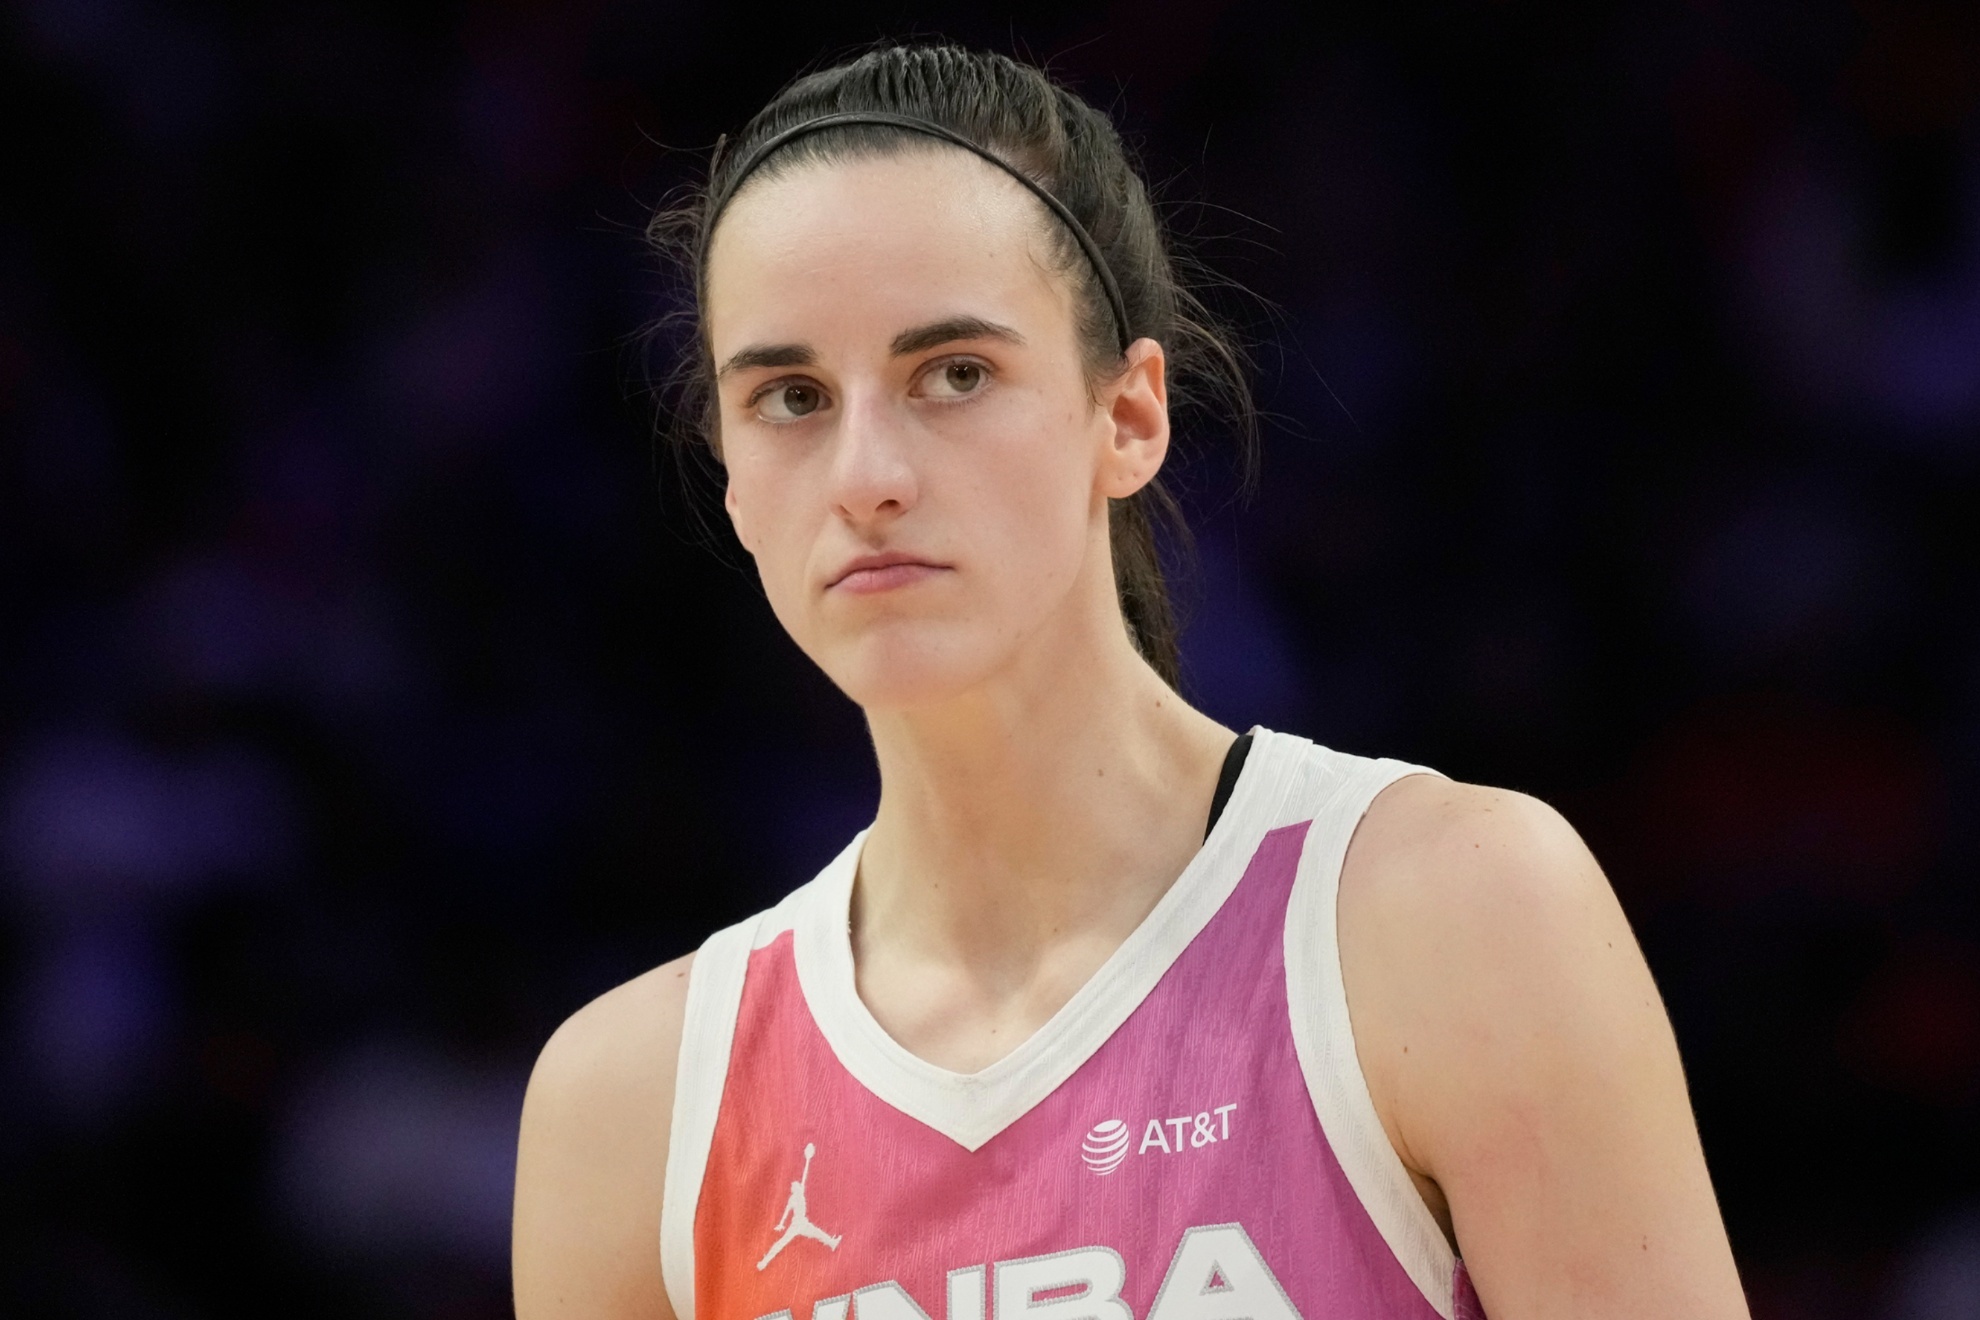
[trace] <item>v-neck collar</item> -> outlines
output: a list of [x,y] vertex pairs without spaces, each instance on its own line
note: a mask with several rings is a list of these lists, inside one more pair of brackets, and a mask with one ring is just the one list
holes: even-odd
[[1229,802],[1205,842],[1153,909],[1091,977],[1045,1024],[1008,1054],[976,1073],[962,1074],[939,1067],[910,1052],[887,1033],[858,995],[849,926],[851,895],[866,832],[862,831],[808,887],[793,917],[794,958],[800,989],[822,1034],[842,1065],[881,1100],[974,1152],[1041,1102],[1077,1071],[1131,1015],[1233,891],[1266,832],[1277,826],[1306,740],[1255,728],[1255,741]]

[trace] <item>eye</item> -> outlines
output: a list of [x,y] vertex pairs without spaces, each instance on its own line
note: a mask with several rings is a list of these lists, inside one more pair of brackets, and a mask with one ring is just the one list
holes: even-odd
[[775,423],[796,421],[810,415],[823,406],[825,399],[822,391],[815,385],[804,382],[784,381],[770,384],[753,395],[748,403],[761,419]]
[[967,396],[980,391],[988,381],[989,371],[983,363],[967,359],[956,359],[935,365],[924,374],[918,392],[930,397],[952,399]]

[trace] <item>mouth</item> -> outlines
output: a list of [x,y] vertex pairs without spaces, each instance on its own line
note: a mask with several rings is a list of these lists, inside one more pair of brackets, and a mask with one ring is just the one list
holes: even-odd
[[948,570],[947,566],[899,552],[890,552],[853,559],[827,584],[827,590],[855,595],[877,594],[906,587]]

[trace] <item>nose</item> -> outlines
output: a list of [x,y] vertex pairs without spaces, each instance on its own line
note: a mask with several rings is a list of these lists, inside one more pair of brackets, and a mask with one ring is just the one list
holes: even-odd
[[890,520],[912,509],[918,499],[918,476],[913,461],[910,423],[881,391],[853,389],[842,401],[841,423],[834,442],[829,491],[835,512],[856,526]]

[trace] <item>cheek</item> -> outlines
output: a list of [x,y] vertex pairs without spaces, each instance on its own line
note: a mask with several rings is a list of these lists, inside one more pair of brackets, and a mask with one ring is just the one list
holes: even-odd
[[802,521],[793,502],[793,474],[771,465],[743,446],[729,455],[724,504],[740,542],[755,560],[766,587],[774,592],[779,583],[802,565],[791,562],[795,553],[793,541]]
[[984,512],[988,534],[996,540],[998,557],[1013,569],[1011,587],[1024,592],[1066,584],[1079,572],[1084,560],[1093,506],[1093,474],[1083,452],[1080,428],[1057,416],[1041,421],[1029,434],[1041,438],[1010,446],[994,469],[984,473],[982,487],[970,502]]
[[734,470],[725,466],[725,476],[723,503],[725,511],[740,542],[753,553],[752,536],[743,503],[739,496]]

